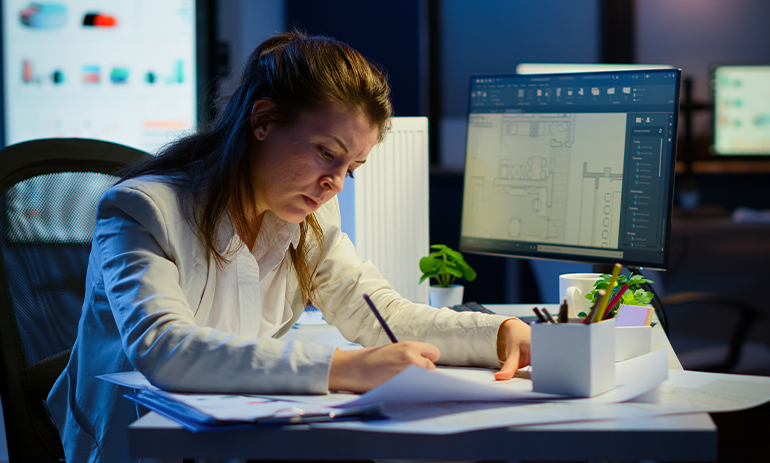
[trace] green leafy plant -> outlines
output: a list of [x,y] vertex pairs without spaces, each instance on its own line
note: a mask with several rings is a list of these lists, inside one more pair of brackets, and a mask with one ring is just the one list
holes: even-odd
[[[608,307],[607,310],[612,312],[612,316],[616,315],[618,310],[621,305],[642,305],[649,304],[653,298],[653,293],[647,291],[641,288],[641,285],[647,283],[654,283],[653,281],[646,278],[643,275],[630,274],[626,275],[619,275],[613,288],[609,289],[612,293],[610,299],[617,293],[624,284],[628,284],[629,288],[621,297],[621,301],[613,307]],[[584,297],[593,303],[596,301],[598,291],[603,290],[608,291],[611,275],[607,274],[603,274],[595,284],[593,290]],[[579,316],[586,316],[583,312]]]
[[469,281],[473,281],[476,277],[476,272],[465,262],[461,253],[441,244],[435,244],[430,248],[437,250],[420,259],[419,267],[423,274],[420,279],[420,283],[429,278],[435,278],[438,282],[438,286],[443,287],[448,287],[452,285],[456,278],[463,278]]

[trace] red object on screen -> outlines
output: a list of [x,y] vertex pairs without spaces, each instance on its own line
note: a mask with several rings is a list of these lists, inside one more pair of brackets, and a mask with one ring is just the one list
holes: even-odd
[[84,17],[83,22],[83,26],[90,27],[115,27],[118,23],[115,17],[110,15],[98,13],[87,13]]
[[112,16],[99,14],[95,17],[94,25],[100,27],[113,27],[117,25],[116,18]]

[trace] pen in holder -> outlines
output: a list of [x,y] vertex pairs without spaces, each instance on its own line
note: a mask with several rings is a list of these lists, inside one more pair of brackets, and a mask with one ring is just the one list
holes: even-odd
[[537,323],[532,325],[531,342],[531,356],[533,391],[580,397],[591,397],[615,388],[615,319],[609,319],[604,321],[589,324],[575,323]]

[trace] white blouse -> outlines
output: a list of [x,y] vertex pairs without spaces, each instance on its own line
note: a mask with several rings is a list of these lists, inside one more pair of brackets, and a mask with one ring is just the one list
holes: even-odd
[[[243,242],[230,223],[224,224],[225,233],[231,235],[226,254],[228,261],[223,268],[217,268],[217,276],[213,304],[206,325],[218,330],[256,338],[271,337],[287,322],[292,318],[293,312],[291,306],[285,297],[285,292],[287,273],[278,271],[280,264],[285,257],[290,244],[297,247],[300,236],[300,225],[286,222],[279,218],[271,211],[267,210],[252,252]],[[232,310],[235,306],[240,310]]]

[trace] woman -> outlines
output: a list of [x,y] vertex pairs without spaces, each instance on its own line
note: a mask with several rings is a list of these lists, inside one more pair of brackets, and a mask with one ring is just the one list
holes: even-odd
[[[240,86],[209,131],[179,140],[151,161],[135,167],[102,197],[98,209],[87,279],[86,300],[70,362],[49,395],[49,406],[64,441],[67,461],[127,461],[127,425],[138,417],[136,405],[120,397],[127,389],[96,379],[96,375],[137,369],[159,387],[180,391],[259,393],[324,393],[330,390],[367,391],[412,364],[431,369],[439,359],[446,364],[501,367],[496,377],[506,379],[529,362],[529,327],[516,319],[433,308],[403,300],[369,262],[360,262],[350,241],[341,231],[336,194],[341,191],[344,178],[365,163],[371,149],[384,135],[392,112],[387,82],[381,73],[350,47],[331,39],[292,33],[277,35],[260,44],[249,57]],[[308,302],[318,306],[329,323],[338,327],[345,337],[368,348],[343,352],[326,345],[281,341],[277,339],[295,322]],[[402,342],[392,345],[361,297],[368,292]]]

